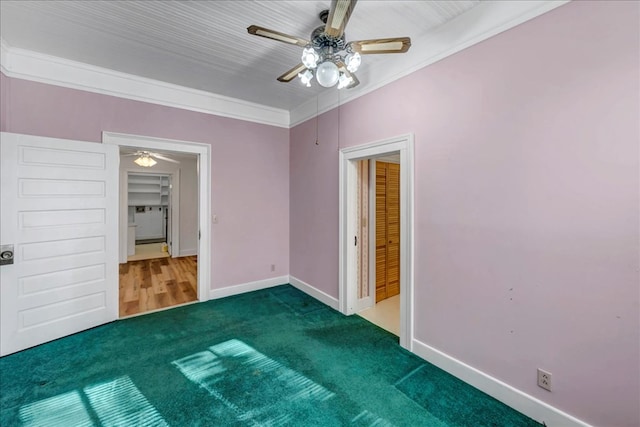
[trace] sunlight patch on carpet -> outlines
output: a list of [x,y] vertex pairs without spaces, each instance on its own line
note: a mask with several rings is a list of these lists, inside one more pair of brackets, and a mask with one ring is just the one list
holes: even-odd
[[202,387],[226,407],[233,412],[238,420],[254,425],[267,425],[274,426],[287,424],[300,417],[313,417],[314,402],[323,402],[333,397],[334,393],[297,372],[266,356],[239,340],[233,339],[211,347],[206,351],[197,353],[172,362],[187,378]]
[[132,425],[144,427],[168,427],[168,425],[157,411],[137,388],[128,376],[124,376],[111,381],[89,386],[84,388],[84,396],[79,391],[73,391],[25,405],[20,408],[19,415],[22,426],[34,427],[38,426],[57,427],[88,427],[97,425],[92,419],[90,413],[95,413],[99,419],[99,426],[106,427]]
[[168,425],[157,411],[137,388],[127,375],[108,382],[85,387],[84,391],[88,398],[101,423],[104,427],[131,425],[149,427],[163,427]]
[[22,426],[34,427],[39,426],[69,426],[88,427],[94,425],[88,412],[84,405],[80,395],[77,391],[73,391],[22,406],[19,411],[19,417]]
[[370,427],[395,427],[393,424],[382,418],[367,410],[364,410],[350,422],[355,426]]

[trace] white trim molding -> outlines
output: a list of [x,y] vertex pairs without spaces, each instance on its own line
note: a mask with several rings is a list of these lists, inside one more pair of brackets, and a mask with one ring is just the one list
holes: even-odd
[[414,338],[413,343],[413,352],[423,359],[512,408],[540,423],[549,426],[578,427],[593,427],[585,422],[511,386],[457,359]]
[[211,278],[212,240],[209,217],[211,219],[211,146],[207,144],[187,141],[183,141],[117,133],[104,131],[102,135],[102,143],[144,149],[161,150],[194,154],[198,156],[198,224],[200,235],[198,243],[197,295],[200,302],[207,301],[210,297]]
[[8,76],[10,72],[8,69],[9,59],[9,52],[10,48],[9,47],[4,40],[0,36],[0,72]]
[[424,67],[565,4],[569,0],[530,0],[510,1],[486,0],[444,25],[440,26],[412,41],[411,55],[401,56],[391,64],[387,64],[384,69],[372,70],[363,78],[360,86],[342,94],[337,91],[324,91],[318,98],[314,97],[289,111],[234,98],[119,72],[108,69],[35,52],[10,46],[0,38],[0,69],[6,76],[162,105],[285,128],[292,127],[348,101],[364,95]]
[[414,284],[414,254],[413,245],[414,221],[413,217],[414,179],[414,134],[407,134],[358,146],[345,148],[339,151],[339,295],[339,310],[346,315],[354,314],[357,310],[356,250],[352,242],[357,221],[357,215],[352,203],[355,199],[355,161],[374,158],[392,153],[399,152],[400,156],[400,299],[400,345],[412,352],[414,323],[413,312]]
[[31,51],[8,46],[5,41],[0,39],[0,70],[9,77],[27,80],[155,104],[280,127],[289,127],[289,111],[225,96],[150,79]]
[[339,303],[337,299],[324,292],[297,278],[293,276],[289,276],[289,283],[296,288],[328,306],[333,309],[337,311],[339,310]]
[[249,292],[265,289],[277,286],[284,285],[289,283],[289,276],[281,276],[277,277],[266,279],[240,284],[210,290],[210,295],[211,299],[217,299],[242,294]]

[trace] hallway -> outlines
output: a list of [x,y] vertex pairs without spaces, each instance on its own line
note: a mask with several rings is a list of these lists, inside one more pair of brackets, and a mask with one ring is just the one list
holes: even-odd
[[195,301],[197,300],[197,255],[177,258],[161,258],[129,262],[125,264],[120,264],[119,299],[119,316],[123,317]]

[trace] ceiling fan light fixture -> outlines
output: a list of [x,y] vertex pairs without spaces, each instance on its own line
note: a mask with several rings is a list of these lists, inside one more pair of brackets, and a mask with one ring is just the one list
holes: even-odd
[[304,66],[308,68],[308,69],[312,69],[316,68],[318,60],[321,58],[314,48],[309,46],[303,49],[301,60]]
[[361,55],[357,52],[352,52],[354,53],[349,53],[345,58],[346,65],[347,69],[348,70],[353,73],[357,71],[357,70],[361,64],[362,60]]
[[353,81],[353,79],[345,73],[340,73],[340,76],[339,76],[337,89],[342,89],[348,87]]
[[316,78],[319,84],[324,87],[332,87],[338,82],[340,73],[336,64],[329,60],[327,60],[318,65],[316,73]]
[[298,76],[303,84],[307,87],[311,87],[310,83],[313,77],[313,73],[308,69],[303,72],[298,74]]
[[329,88],[338,84],[338,89],[351,89],[361,84],[355,73],[363,63],[361,55],[372,54],[394,54],[407,52],[411,45],[411,39],[407,37],[397,37],[380,39],[354,40],[348,42],[345,33],[345,28],[358,0],[331,0],[330,9],[321,11],[319,17],[323,24],[315,28],[308,39],[303,39],[254,25],[247,27],[249,34],[257,35],[286,43],[303,47],[300,63],[276,79],[281,82],[290,82],[298,75],[303,85],[309,87],[314,76],[322,87]]
[[133,161],[137,164],[142,167],[151,167],[158,163],[157,162],[147,154],[142,154],[137,158]]

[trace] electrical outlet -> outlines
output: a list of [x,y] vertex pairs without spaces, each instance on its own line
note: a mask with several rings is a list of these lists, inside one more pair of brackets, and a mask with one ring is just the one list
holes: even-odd
[[275,264],[271,264],[271,272],[275,272],[275,266],[276,268]]
[[552,389],[551,379],[552,375],[552,374],[539,368],[538,368],[537,372],[538,376],[537,375],[538,381],[538,386],[549,391],[553,390]]

